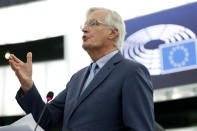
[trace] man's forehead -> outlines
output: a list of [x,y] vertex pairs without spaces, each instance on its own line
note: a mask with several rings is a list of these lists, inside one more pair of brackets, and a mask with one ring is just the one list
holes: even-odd
[[87,16],[87,17],[86,21],[97,20],[105,20],[106,15],[107,17],[108,11],[106,10],[96,10],[92,12]]

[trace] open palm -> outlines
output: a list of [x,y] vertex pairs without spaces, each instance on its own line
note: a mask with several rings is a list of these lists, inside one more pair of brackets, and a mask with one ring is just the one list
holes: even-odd
[[31,88],[33,84],[32,75],[32,53],[30,52],[28,53],[27,54],[27,62],[25,63],[12,54],[11,54],[9,58],[9,62],[11,66],[11,67],[15,73],[19,80],[21,84],[21,87],[25,93],[29,91]]

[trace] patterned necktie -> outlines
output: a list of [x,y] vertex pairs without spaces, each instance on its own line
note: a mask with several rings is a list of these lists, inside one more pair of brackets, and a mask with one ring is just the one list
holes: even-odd
[[95,72],[97,65],[96,63],[93,63],[91,66],[90,72],[85,84],[84,85],[83,90],[82,88],[81,94],[84,92],[87,87],[94,77],[95,73]]

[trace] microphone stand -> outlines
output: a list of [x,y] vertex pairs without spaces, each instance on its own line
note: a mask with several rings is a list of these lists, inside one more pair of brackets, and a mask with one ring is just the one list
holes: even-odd
[[47,100],[46,104],[45,104],[40,116],[37,123],[35,128],[34,131],[36,131],[36,130],[43,115],[47,105],[50,100],[52,100],[54,94],[51,90],[50,93],[49,91],[46,97]]
[[40,116],[37,123],[35,128],[34,131],[36,131],[37,128],[41,119],[43,115],[47,105],[50,100],[47,99],[47,100],[46,104],[45,104]]

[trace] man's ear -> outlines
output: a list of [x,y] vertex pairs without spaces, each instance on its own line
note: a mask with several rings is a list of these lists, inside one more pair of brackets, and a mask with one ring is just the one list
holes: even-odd
[[118,36],[118,29],[111,29],[109,34],[108,38],[112,40],[112,39],[116,39]]

